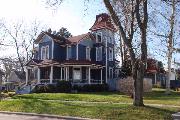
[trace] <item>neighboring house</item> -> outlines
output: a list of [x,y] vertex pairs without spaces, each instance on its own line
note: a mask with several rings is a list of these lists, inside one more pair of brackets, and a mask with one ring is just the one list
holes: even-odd
[[116,29],[113,24],[111,20],[109,15],[105,13],[96,16],[96,20],[94,24],[90,29],[90,32],[80,35],[71,37],[66,39],[59,36],[56,32],[50,33],[52,32],[43,32],[36,38],[35,42],[38,46],[33,59],[29,61],[26,65],[26,84],[28,84],[30,80],[29,75],[33,73],[37,84],[50,83],[50,84],[55,83],[59,80],[63,80],[70,81],[75,84],[75,83],[80,84],[98,84],[107,83],[112,80],[115,76],[115,64],[114,43],[115,41],[114,36]]
[[7,82],[5,82],[6,89],[9,90],[14,90],[23,85],[24,83],[25,85],[25,81],[26,77],[24,72],[16,71],[12,71],[10,74],[10,75],[7,80]]
[[148,58],[147,61],[147,67],[145,75],[145,77],[153,79],[152,80],[152,84],[156,85],[163,86],[165,81],[166,81],[166,71],[164,69],[162,62],[156,60],[151,58]]

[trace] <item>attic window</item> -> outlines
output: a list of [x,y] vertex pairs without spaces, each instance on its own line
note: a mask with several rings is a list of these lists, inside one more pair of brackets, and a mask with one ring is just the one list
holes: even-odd
[[101,43],[102,41],[102,33],[100,32],[96,34],[96,41],[97,43]]
[[41,58],[42,60],[49,59],[49,46],[43,46],[41,49]]

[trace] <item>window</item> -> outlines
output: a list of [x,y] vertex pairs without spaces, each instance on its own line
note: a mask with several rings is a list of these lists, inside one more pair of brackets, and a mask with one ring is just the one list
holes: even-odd
[[49,59],[49,46],[43,46],[41,49],[41,58],[42,60]]
[[109,78],[112,79],[113,77],[113,68],[110,67],[109,70]]
[[102,47],[97,47],[96,50],[96,61],[101,61],[102,59]]
[[89,60],[90,60],[90,48],[88,46],[86,49],[86,59]]
[[96,34],[96,41],[97,43],[101,43],[102,41],[102,33],[100,32]]
[[67,59],[70,59],[72,57],[72,53],[71,46],[68,46],[67,49]]
[[109,48],[109,61],[113,61],[113,49],[111,48]]

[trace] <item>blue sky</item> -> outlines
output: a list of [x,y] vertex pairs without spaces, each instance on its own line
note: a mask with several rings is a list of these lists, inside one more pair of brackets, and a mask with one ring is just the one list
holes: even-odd
[[[96,15],[103,12],[106,12],[104,5],[101,0],[92,0],[88,2],[84,3],[84,0],[64,0],[64,2],[60,5],[58,9],[54,10],[50,8],[48,8],[45,4],[45,0],[0,0],[0,19],[1,19],[5,20],[8,25],[11,26],[14,24],[18,23],[18,21],[22,21],[27,24],[31,25],[31,23],[35,20],[40,21],[42,26],[43,25],[47,27],[45,28],[51,28],[54,32],[54,30],[58,30],[62,27],[66,27],[72,34],[73,35],[77,35],[85,33],[89,31],[89,29],[93,24],[96,18]],[[1,54],[0,57],[3,56],[7,56],[11,55],[12,56],[16,54],[15,50],[16,49],[12,47],[8,47],[5,49],[0,49]]]

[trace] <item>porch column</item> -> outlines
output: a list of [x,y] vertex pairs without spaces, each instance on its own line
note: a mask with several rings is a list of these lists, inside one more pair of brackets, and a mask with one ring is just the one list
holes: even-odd
[[26,86],[28,83],[28,69],[26,67]]
[[88,71],[89,72],[88,75],[89,75],[88,78],[88,84],[91,84],[91,68],[89,66]]
[[157,82],[156,76],[157,76],[155,72],[155,85]]
[[60,78],[62,81],[62,66],[61,69],[61,78]]
[[40,82],[40,68],[38,66],[38,85]]
[[66,78],[65,76],[66,79],[65,79],[67,82],[67,67],[65,67],[65,71],[66,75],[65,74]]
[[50,79],[50,84],[52,84],[53,78],[53,66],[51,66]]
[[102,68],[101,71],[101,85],[103,83],[102,78]]

